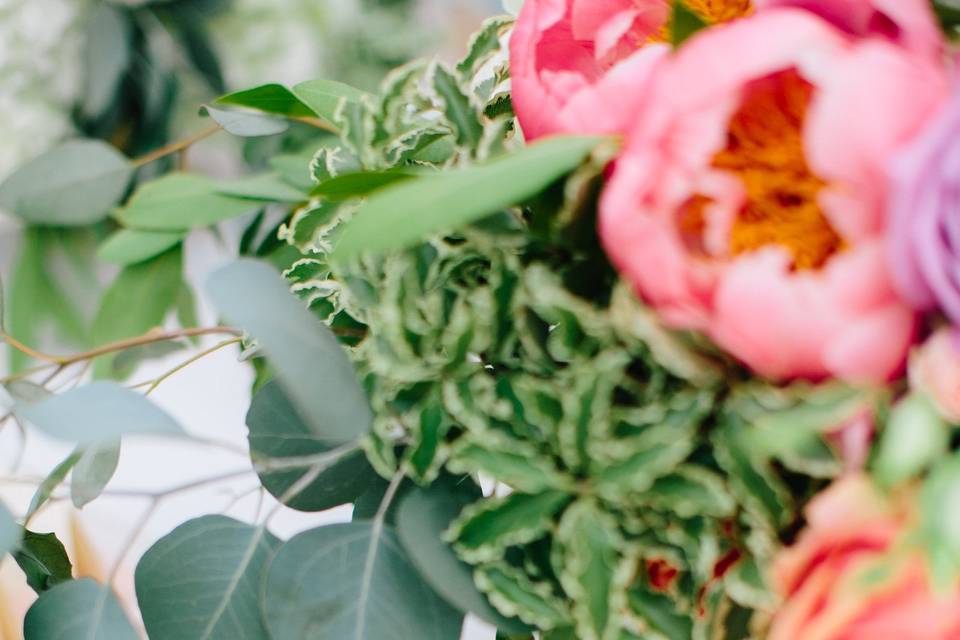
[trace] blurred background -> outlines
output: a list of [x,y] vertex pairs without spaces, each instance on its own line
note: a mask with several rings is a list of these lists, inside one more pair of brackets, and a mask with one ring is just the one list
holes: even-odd
[[[199,106],[227,92],[273,82],[289,85],[315,78],[336,79],[364,89],[374,89],[388,70],[417,57],[434,56],[453,61],[464,52],[469,36],[486,17],[504,12],[499,0],[0,0],[0,182],[19,165],[71,137],[100,137],[134,158],[210,126],[198,114]],[[119,594],[130,606],[135,602],[132,571],[140,554],[181,522],[206,513],[224,513],[250,522],[270,506],[253,474],[169,499],[145,522],[149,501],[135,496],[247,468],[244,418],[254,374],[233,349],[224,349],[190,366],[160,386],[152,397],[176,417],[192,435],[212,441],[209,445],[141,440],[125,441],[117,472],[103,497],[76,514],[61,490],[31,524],[34,531],[54,531],[66,542],[78,573],[103,580],[115,569]],[[0,276],[6,286],[7,328],[26,343],[57,353],[70,353],[95,343],[91,329],[101,297],[118,270],[94,259],[95,249],[109,228],[25,228],[0,208]],[[0,426],[0,498],[16,512],[24,514],[38,483],[71,452],[69,447],[7,422]],[[191,169],[215,176],[240,175],[258,169],[265,155],[281,145],[295,157],[299,147],[296,126],[285,136],[244,141],[221,134],[192,147],[185,159]],[[236,256],[243,224],[190,234],[184,250],[184,278],[197,293],[210,270]],[[0,640],[19,640],[21,620],[33,597],[18,569],[8,560],[0,568]],[[283,538],[323,522],[350,519],[350,507],[315,516],[285,511],[275,522],[274,531]],[[183,352],[139,364],[130,381],[150,380],[184,360]],[[0,348],[0,377],[26,364],[23,359]],[[198,327],[217,323],[201,295],[196,301]],[[464,637],[479,640],[493,637],[490,631],[471,621]],[[56,383],[68,387],[81,371],[71,371]],[[157,162],[146,170],[163,171],[170,167]],[[189,347],[197,352],[216,340]]]

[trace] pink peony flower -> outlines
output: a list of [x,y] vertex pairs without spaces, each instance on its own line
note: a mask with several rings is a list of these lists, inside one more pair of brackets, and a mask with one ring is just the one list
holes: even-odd
[[[511,68],[513,104],[523,131],[528,140],[555,133],[600,134],[625,133],[646,93],[646,84],[652,72],[670,49],[663,41],[671,4],[665,0],[527,0],[519,16],[511,41]],[[751,10],[751,0],[690,0],[690,7],[708,21],[720,21],[743,15]]]
[[805,9],[814,13],[850,34],[863,37],[880,37],[899,44],[921,54],[939,56],[943,50],[943,36],[932,10],[930,0],[754,0],[759,10],[781,7],[795,7]]
[[955,424],[960,424],[960,339],[955,330],[942,329],[929,338],[925,343],[911,354],[909,366],[909,375],[911,387],[928,395],[933,401],[942,416],[947,420]]
[[606,250],[620,271],[671,327],[703,331],[718,344],[761,375],[779,379],[835,377],[858,383],[882,382],[900,371],[914,335],[915,315],[894,291],[884,255],[888,159],[942,102],[946,91],[945,71],[935,61],[882,40],[853,38],[805,10],[774,9],[701,33],[663,63],[602,198],[599,230]]
[[897,286],[903,297],[922,310],[942,309],[955,325],[960,326],[960,173],[957,169],[960,156],[960,92],[957,92],[922,134],[897,156],[891,167],[892,193],[890,209],[891,225],[890,240],[891,264]]
[[838,481],[811,502],[807,509],[808,526],[794,546],[782,552],[774,564],[773,579],[785,601],[773,618],[768,640],[957,640],[960,636],[960,591],[940,596],[935,594],[926,577],[925,560],[919,551],[891,553],[909,531],[913,523],[912,496],[906,495],[895,501],[887,501],[865,475],[850,475]]

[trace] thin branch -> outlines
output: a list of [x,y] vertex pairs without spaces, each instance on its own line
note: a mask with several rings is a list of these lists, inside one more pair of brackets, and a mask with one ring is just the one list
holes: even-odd
[[180,141],[176,141],[133,160],[133,166],[137,167],[141,167],[174,153],[187,150],[193,145],[202,140],[220,131],[221,129],[220,125],[214,125]]
[[355,443],[351,443],[334,449],[317,454],[302,456],[279,458],[268,458],[264,460],[254,460],[254,468],[258,473],[286,471],[311,468],[317,466],[325,468],[334,464],[342,457],[357,450],[360,446]]
[[299,122],[333,133],[339,133],[339,130],[334,126],[322,119],[313,117],[303,116],[289,118],[295,121]]
[[243,333],[238,329],[227,327],[219,326],[217,327],[183,329],[165,332],[152,332],[141,336],[112,343],[84,352],[68,356],[59,356],[43,353],[21,343],[8,334],[4,333],[0,334],[0,340],[35,359],[47,362],[53,365],[66,366],[135,347],[184,338],[208,335],[228,334],[239,337]]
[[138,388],[148,386],[145,395],[149,395],[159,387],[166,380],[203,358],[229,346],[242,342],[242,338],[236,337],[219,343],[194,355],[170,370],[153,379],[133,386],[132,388]]

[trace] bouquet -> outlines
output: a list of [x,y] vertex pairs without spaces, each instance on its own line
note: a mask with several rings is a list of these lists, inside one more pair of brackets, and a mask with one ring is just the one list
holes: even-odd
[[[182,241],[192,231],[243,218],[242,258],[212,274],[205,289],[226,324],[162,330],[122,323],[97,348],[71,356],[51,356],[4,334],[7,344],[40,362],[4,380],[11,417],[79,446],[40,488],[26,519],[0,516],[0,550],[12,552],[40,596],[23,623],[27,640],[61,637],[136,638],[135,628],[106,585],[72,578],[68,560],[28,521],[72,471],[73,498],[80,508],[107,486],[119,437],[188,437],[174,420],[145,398],[166,376],[133,389],[121,383],[147,348],[207,333],[227,335],[214,349],[239,343],[258,374],[247,420],[252,469],[279,506],[252,525],[215,514],[182,525],[151,547],[135,570],[139,614],[151,640],[254,639],[456,640],[467,613],[489,622],[503,638],[623,640],[960,638],[960,460],[955,425],[960,424],[960,142],[953,34],[958,9],[926,0],[526,0],[518,16],[487,21],[459,63],[415,62],[391,72],[375,95],[332,80],[266,85],[224,96],[204,109],[217,128],[242,137],[284,136],[292,124],[316,128],[299,152],[276,156],[266,172],[228,183],[184,170],[136,182],[135,169],[200,138],[132,162],[99,142],[75,141],[21,168],[0,190],[11,211],[32,224],[67,224],[113,217],[100,256],[125,267],[100,307],[111,318],[124,291],[148,293],[162,320],[181,296]],[[353,503],[353,519],[279,540],[268,526],[277,508],[322,511]],[[52,395],[43,379],[91,361],[96,380]]]

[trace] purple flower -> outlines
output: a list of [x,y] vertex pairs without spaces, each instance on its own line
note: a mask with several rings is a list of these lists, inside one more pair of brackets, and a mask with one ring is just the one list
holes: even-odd
[[925,130],[898,155],[891,167],[890,218],[890,246],[891,268],[895,285],[905,300],[920,310],[942,310],[955,326],[960,326],[960,92],[957,92]]

